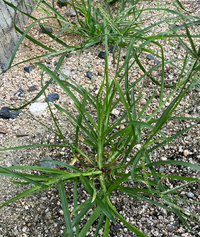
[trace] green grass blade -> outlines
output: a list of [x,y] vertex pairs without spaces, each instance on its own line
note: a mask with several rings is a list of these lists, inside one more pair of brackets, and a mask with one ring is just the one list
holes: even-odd
[[[0,209],[1,209],[6,206],[10,204],[11,203],[12,203],[17,200],[28,196],[32,194],[33,194],[34,191],[41,190],[41,187],[36,186],[34,187],[33,187],[21,193],[13,198],[12,198],[4,203],[2,204],[0,204]],[[45,188],[47,189],[50,187]]]
[[125,174],[124,176],[118,179],[113,183],[115,184],[113,184],[108,188],[107,193],[109,196],[116,188],[117,190],[117,186],[118,187],[120,183],[127,181],[129,176],[131,175],[129,174]]
[[4,173],[8,173],[6,174],[10,176],[10,177],[17,178],[24,180],[35,185],[36,186],[43,187],[41,188],[46,188],[46,185],[45,185],[41,183],[31,179],[26,176],[25,177],[22,173],[11,171],[7,168],[0,167],[0,172]]
[[[145,151],[140,150],[134,157],[135,158],[131,159],[132,166],[131,171],[131,179],[133,180],[135,175],[136,169],[136,167],[144,152]],[[133,159],[133,163],[132,161]]]
[[[193,125],[192,125],[182,130],[170,137],[166,140],[158,144],[147,150],[148,154],[149,153],[158,148],[159,147],[160,147],[168,142],[173,141],[182,134],[189,130],[195,126],[197,125],[195,124]],[[172,117],[171,117],[172,119],[174,118]]]
[[95,220],[99,217],[102,211],[100,207],[98,206],[92,214],[89,219],[86,223],[78,236],[79,237],[85,237],[87,232],[92,225]]
[[110,221],[108,217],[106,217],[106,223],[105,224],[103,237],[108,237],[109,233],[109,227]]
[[100,217],[97,225],[96,228],[94,235],[94,237],[97,237],[100,229],[101,227],[105,216],[103,212]]
[[[78,181],[77,179],[74,183],[73,195],[74,209],[78,207],[78,196],[77,187]],[[76,231],[76,235],[80,234],[79,233],[79,225],[77,224],[75,225]],[[75,219],[77,217],[78,213],[75,213]]]
[[95,205],[94,201],[92,204],[91,202],[91,198],[90,200],[89,198],[90,202],[88,203],[87,204],[74,219],[72,223],[73,225],[74,226],[79,224],[79,220],[80,221],[82,217],[85,217],[83,216],[87,214],[86,213]]
[[154,92],[153,94],[149,99],[143,108],[139,113],[138,115],[138,119],[140,119],[140,118],[144,112],[149,106],[155,96],[156,96],[157,92]]
[[61,202],[62,206],[62,209],[64,213],[64,217],[67,229],[68,236],[70,237],[74,237],[73,229],[71,220],[70,215],[67,199],[66,194],[65,187],[63,181],[59,180],[61,181],[59,181],[57,186]]
[[[115,223],[116,222],[113,216],[109,210],[107,208],[105,204],[105,203],[102,202],[98,196],[100,195],[97,195],[95,201],[95,202],[106,216]],[[80,179],[85,188],[90,195],[91,196],[93,196],[93,192],[91,186],[89,185],[89,181],[86,177],[80,176]]]
[[0,149],[0,152],[15,150],[27,149],[28,148],[44,147],[55,147],[68,148],[72,148],[68,145],[64,145],[50,144],[35,144],[31,145],[23,145],[25,146],[12,147]]

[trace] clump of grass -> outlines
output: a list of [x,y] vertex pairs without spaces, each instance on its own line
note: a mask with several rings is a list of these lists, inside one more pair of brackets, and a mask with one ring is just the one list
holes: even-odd
[[[117,218],[128,228],[139,236],[147,236],[134,226],[127,222],[119,213],[111,201],[112,193],[118,190],[137,200],[143,200],[163,208],[176,214],[187,228],[192,231],[188,222],[198,222],[200,217],[176,204],[180,201],[188,201],[179,195],[179,190],[200,181],[200,179],[180,176],[164,175],[156,171],[155,167],[159,165],[178,165],[200,171],[200,167],[187,162],[170,160],[164,161],[152,161],[149,154],[153,151],[172,141],[182,134],[195,127],[196,123],[170,136],[161,129],[170,120],[174,119],[179,120],[190,119],[173,114],[190,88],[197,84],[196,80],[200,67],[198,61],[200,57],[200,50],[196,48],[194,41],[195,36],[191,35],[188,26],[197,24],[196,18],[184,14],[185,9],[178,0],[176,1],[177,11],[166,9],[137,9],[135,4],[139,1],[123,1],[118,6],[117,15],[112,14],[109,4],[104,2],[96,7],[88,0],[87,3],[75,1],[68,4],[74,8],[78,21],[77,25],[72,25],[51,6],[44,1],[38,2],[40,8],[48,14],[47,19],[52,17],[60,23],[60,33],[55,36],[50,33],[46,32],[53,40],[66,47],[64,51],[56,52],[27,35],[35,23],[42,24],[40,19],[36,19],[29,15],[34,21],[24,33],[16,27],[22,36],[17,48],[25,37],[26,37],[36,44],[50,51],[49,55],[62,54],[54,72],[39,62],[34,63],[43,71],[47,73],[52,79],[43,87],[43,78],[41,78],[42,91],[33,99],[18,109],[22,109],[42,95],[52,81],[56,82],[72,100],[79,115],[75,116],[66,109],[55,103],[56,109],[68,116],[76,131],[74,144],[70,143],[60,129],[52,112],[51,114],[57,130],[53,132],[63,140],[63,145],[42,144],[16,147],[1,149],[1,152],[11,150],[39,147],[67,147],[71,149],[74,155],[74,160],[78,160],[83,168],[75,168],[74,162],[70,164],[58,161],[50,161],[68,169],[70,171],[64,171],[36,166],[24,166],[0,167],[0,175],[23,180],[23,184],[33,184],[34,186],[1,205],[0,209],[18,199],[53,187],[57,187],[61,201],[65,219],[66,227],[63,236],[74,236],[73,227],[76,227],[76,236],[84,236],[96,219],[98,222],[94,236],[97,236],[102,225],[104,225],[104,236],[108,236],[111,222],[115,222]],[[83,88],[70,78],[66,81],[62,81],[56,76],[67,53],[73,50],[82,50],[101,41],[105,46],[105,63],[104,78],[96,98],[87,90]],[[145,112],[157,94],[156,90],[138,113],[136,107],[140,97],[135,99],[135,88],[146,75],[159,87],[159,107],[146,117]],[[159,40],[167,40],[175,36],[186,51],[185,59],[166,60],[164,56],[164,50]],[[114,44],[119,56],[123,46],[127,45],[127,53],[123,65],[119,65],[119,58],[117,58],[117,69],[114,78],[110,77],[108,67],[108,43]],[[173,13],[175,16],[148,27],[143,26],[139,20],[142,12],[152,10],[163,11]],[[138,57],[144,52],[152,52],[147,46],[153,43],[161,52],[161,63],[147,71]],[[181,28],[185,28],[186,35],[179,35],[175,29],[149,36],[144,35],[162,22],[177,21],[178,17],[182,22]],[[166,86],[164,78],[164,66],[169,64],[174,66],[177,61],[182,61],[182,68],[176,67],[180,72],[177,83],[172,86]],[[81,45],[74,47],[68,45],[59,38],[64,32],[80,35],[84,39]],[[74,211],[70,213],[64,185],[69,181],[74,181]],[[130,84],[129,79],[129,71],[135,62],[144,73],[134,83]],[[78,205],[78,195],[77,186],[80,181],[90,197],[83,203]],[[166,178],[186,182],[172,189],[163,184]],[[119,104],[123,105],[124,114],[111,121],[111,113]],[[80,133],[82,137],[81,142],[94,150],[95,156],[90,156],[80,149]],[[79,223],[84,216],[92,207],[92,214],[83,228],[79,231]],[[162,69],[161,82],[157,81],[150,73],[159,67]],[[34,175],[16,171],[24,169],[42,171],[45,175]],[[163,101],[164,92],[165,88],[172,88],[167,98]],[[132,155],[133,148],[140,143],[141,147],[136,154]],[[138,182],[144,184],[145,188],[135,187],[132,183]],[[91,114],[89,108],[95,111],[96,121]],[[16,48],[9,67],[10,69],[16,52]],[[123,182],[130,183],[129,187],[124,187]],[[11,4],[4,1],[16,10],[19,10]],[[100,185],[97,189],[95,184],[97,180]],[[185,43],[184,38],[187,38],[190,44]],[[123,125],[123,129],[117,130],[115,129]],[[121,79],[117,76],[123,71]],[[188,62],[192,63],[187,71]],[[132,15],[132,21],[126,19]],[[124,7],[129,2],[130,8]],[[164,203],[157,202],[160,198]],[[169,106],[165,104],[171,100]],[[194,121],[198,118],[189,118]],[[74,95],[74,90],[79,96]],[[20,185],[20,182],[12,182]],[[119,98],[115,99],[117,93]],[[80,12],[83,18],[79,17]],[[68,29],[68,25],[73,27]]]

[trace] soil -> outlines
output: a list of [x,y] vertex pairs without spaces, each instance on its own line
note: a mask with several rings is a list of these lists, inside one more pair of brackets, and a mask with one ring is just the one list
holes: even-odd
[[[16,201],[0,210],[0,237],[19,237],[32,236],[45,237],[62,236],[65,229],[65,222],[57,190],[53,188]],[[144,201],[138,201],[116,190],[111,197],[111,201],[118,211],[126,220],[149,236],[182,237],[189,237],[200,236],[200,230],[199,223],[190,223],[192,233],[181,223],[178,217],[162,208],[154,206]],[[0,119],[0,147],[2,148],[44,143],[57,144],[62,144],[62,140],[49,129],[56,129],[49,111],[47,110],[39,117],[30,116],[29,105],[23,109],[16,119]],[[41,69],[35,66],[31,73],[24,72],[24,67],[30,66],[36,61],[40,61],[52,70],[56,68],[60,55],[38,59],[18,65],[0,75],[0,108],[7,106],[19,107],[34,98],[41,89]],[[200,132],[200,126],[198,122],[187,120],[170,120],[161,131],[166,132],[168,137],[193,124],[197,123],[195,127],[182,135],[174,141],[154,151],[150,155],[150,160],[177,160],[189,162],[200,166],[200,150],[199,146]],[[98,44],[79,53],[73,51],[65,59],[62,66],[62,70],[70,70],[72,74],[71,79],[84,88],[89,87],[91,93],[96,97],[104,75],[104,60],[98,57],[99,52],[104,51],[104,44]],[[0,161],[0,167],[6,167],[16,165],[32,165],[46,157],[69,163],[75,158],[69,148],[40,147],[5,152],[1,152]],[[199,104],[200,100],[200,91],[198,86],[191,88],[175,112],[180,112],[182,116],[199,118],[200,114]],[[136,98],[142,95],[142,99],[137,103],[137,110],[140,111],[154,92],[159,90],[155,84],[147,76],[136,86]],[[13,64],[34,57],[47,53],[44,49],[37,47],[27,39],[24,39],[18,50]],[[17,186],[9,182],[10,178],[1,176],[0,197],[0,204],[26,190],[27,186]],[[52,111],[63,134],[73,144],[75,131],[68,117],[60,113],[51,102]],[[51,83],[46,90],[46,94],[59,93],[59,100],[55,102],[63,107],[67,107],[70,112],[76,116],[77,112],[72,101],[56,83]],[[162,168],[164,174],[181,175],[200,179],[200,173],[192,169],[167,165],[156,167],[157,171]],[[49,36],[40,32],[39,25],[35,25],[31,30],[29,35],[57,51],[65,49],[55,41],[52,42]],[[173,40],[174,47],[166,41],[164,45],[166,59],[184,58],[185,52],[179,45],[179,41]],[[116,236],[127,237],[136,235],[129,230],[119,221],[116,225],[111,222],[111,231],[109,236]],[[198,182],[197,184],[181,189],[181,194],[186,194],[186,199],[200,201],[200,186]],[[152,12],[141,16],[144,24],[149,25],[159,21],[161,17],[170,17],[171,13],[165,16]],[[172,86],[179,74],[173,67],[165,66],[165,82]],[[82,41],[81,37],[73,35],[66,35],[61,39],[72,46],[77,45]],[[67,183],[66,188],[70,211],[73,211],[73,183]],[[193,15],[200,16],[200,8],[198,1],[193,4],[189,1],[185,6]],[[135,64],[130,71],[130,83],[135,81],[143,73]],[[76,22],[77,18],[65,14],[70,8],[69,6],[60,8],[56,4],[56,9],[70,22]],[[200,216],[200,205],[190,202],[182,206]],[[156,64],[147,58],[147,54],[143,53],[140,58],[147,70]],[[112,54],[109,54],[109,74],[111,78],[116,74]],[[81,204],[89,197],[80,184],[78,199]],[[155,98],[146,111],[146,115],[150,114],[158,107],[159,99]],[[116,110],[112,112],[113,119],[123,114],[123,108],[119,106]],[[166,184],[169,188],[173,188],[180,183],[166,179]],[[161,80],[161,67],[152,73],[157,80]],[[163,23],[157,27],[156,32],[167,30],[169,26]],[[47,19],[42,22],[55,27],[59,26],[57,22]],[[174,8],[171,1],[159,1],[159,4],[165,6],[165,2],[170,9]],[[80,227],[82,229],[91,213],[91,209],[81,222]],[[94,236],[96,222],[88,231],[87,236]],[[156,7],[158,3],[147,1],[140,2],[151,7]],[[34,10],[32,16],[40,18],[45,14]],[[19,96],[15,94],[20,88],[27,92]],[[36,86],[39,90],[31,92],[27,90],[32,86]],[[86,77],[87,70],[91,72],[93,76],[92,80]],[[50,77],[45,73],[43,83],[47,83]],[[170,89],[165,89],[164,99],[170,94]],[[133,154],[140,148],[142,144],[138,144],[133,150]],[[195,28],[189,27],[193,34],[199,34]],[[37,101],[46,102],[43,94]],[[121,55],[125,56],[128,49],[124,48]],[[58,34],[58,30],[53,27],[53,34]],[[103,236],[103,227],[102,227],[98,236]],[[32,23],[30,19],[24,30]],[[125,61],[121,57],[120,66]],[[49,127],[46,127],[39,123],[43,123]],[[154,45],[148,47],[154,49]],[[92,150],[86,151],[92,154]],[[94,111],[90,112],[94,116]],[[194,194],[189,197],[189,193]],[[47,0],[48,4],[52,2]]]

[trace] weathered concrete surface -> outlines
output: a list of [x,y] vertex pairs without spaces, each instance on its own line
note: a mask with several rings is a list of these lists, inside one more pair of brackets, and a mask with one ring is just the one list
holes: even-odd
[[[20,37],[20,34],[15,30],[14,23],[14,19],[15,11],[2,0],[0,0],[0,72],[8,67],[11,57],[11,56],[18,41]],[[11,3],[23,11],[30,14],[33,9],[27,4],[33,5],[33,1],[31,0],[6,0]],[[17,10],[16,23],[17,27],[18,27],[22,30],[24,26],[28,19],[28,17],[18,11]]]

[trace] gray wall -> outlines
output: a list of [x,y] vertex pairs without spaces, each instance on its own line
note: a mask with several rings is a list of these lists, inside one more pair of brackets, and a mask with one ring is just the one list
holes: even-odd
[[[13,21],[14,19],[14,9],[13,9],[4,3],[3,0],[0,0],[0,72],[8,67],[11,57],[13,51],[20,37],[20,34],[15,30]],[[9,2],[16,6],[21,10],[30,14],[33,9],[26,4],[34,5],[32,0],[7,0],[7,2]],[[29,18],[18,11],[17,12],[16,23],[18,27],[22,30],[28,19]]]

